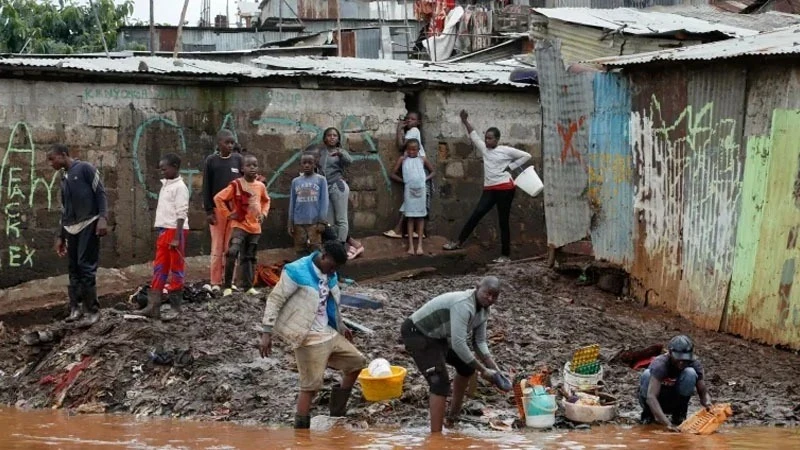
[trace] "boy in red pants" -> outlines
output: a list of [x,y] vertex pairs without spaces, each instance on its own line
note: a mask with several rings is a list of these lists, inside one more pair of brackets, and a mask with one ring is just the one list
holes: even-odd
[[155,319],[160,319],[160,308],[162,301],[162,292],[169,278],[170,303],[175,314],[180,312],[185,273],[185,246],[188,228],[189,190],[179,174],[181,162],[180,157],[172,152],[162,157],[159,166],[162,177],[162,187],[159,194],[154,225],[158,233],[155,256],[153,264],[153,277],[148,294],[148,305],[142,310],[137,313]]

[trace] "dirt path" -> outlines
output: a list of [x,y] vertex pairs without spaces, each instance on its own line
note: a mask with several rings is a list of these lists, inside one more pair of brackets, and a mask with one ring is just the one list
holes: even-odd
[[[106,310],[101,323],[86,331],[56,329],[55,343],[33,348],[20,343],[22,332],[0,331],[0,402],[36,407],[50,407],[54,404],[91,411],[118,411],[144,415],[159,415],[288,424],[293,416],[297,379],[293,355],[278,343],[272,358],[262,359],[257,356],[257,326],[263,312],[263,301],[236,297],[229,300],[205,300],[187,304],[185,316],[173,323],[128,322]],[[800,356],[720,334],[696,330],[687,321],[604,294],[592,287],[576,287],[574,281],[535,264],[518,264],[488,271],[501,277],[507,286],[490,320],[491,347],[498,361],[509,369],[529,371],[540,362],[558,370],[576,347],[599,342],[605,360],[625,347],[638,348],[664,343],[678,332],[691,334],[697,344],[697,354],[705,365],[713,401],[734,403],[733,424],[798,424],[796,376],[800,371]],[[416,308],[434,296],[447,291],[465,289],[475,284],[480,275],[387,282],[371,286],[389,293],[390,304],[376,311],[347,308],[344,315],[373,329],[376,334],[358,336],[355,343],[370,358],[382,357],[410,369],[402,399],[374,405],[359,400],[351,404],[351,421],[373,425],[424,425],[427,419],[427,387],[398,342],[400,323]],[[622,365],[605,364],[605,381],[610,392],[621,400],[619,422],[632,421],[639,413],[636,395],[639,373]],[[479,415],[491,408],[501,415],[513,416],[516,411],[509,397],[481,384],[477,398],[467,403],[466,420],[480,422]],[[186,365],[155,365],[147,353],[158,346],[168,351],[188,349],[194,360]],[[322,392],[314,414],[326,414],[327,392]],[[336,379],[332,372],[326,378],[326,390]],[[74,380],[60,378],[72,367]],[[83,366],[74,365],[86,354]],[[561,381],[557,371],[553,382]]]

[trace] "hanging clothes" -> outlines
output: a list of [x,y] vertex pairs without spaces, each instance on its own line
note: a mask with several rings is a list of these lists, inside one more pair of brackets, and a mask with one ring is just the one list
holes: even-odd
[[477,51],[489,47],[493,45],[491,37],[493,27],[492,26],[492,11],[482,7],[477,7],[474,14],[473,23],[473,51]]
[[463,15],[459,23],[458,30],[457,41],[455,47],[457,51],[457,55],[471,53],[473,48],[472,39],[472,31],[471,33],[473,15],[474,11],[474,6],[467,6]]
[[457,6],[447,14],[446,20],[443,31],[439,35],[427,38],[423,41],[423,45],[430,55],[430,60],[434,62],[446,60],[452,55],[457,36],[456,33],[459,23],[464,13],[464,9],[460,6]]

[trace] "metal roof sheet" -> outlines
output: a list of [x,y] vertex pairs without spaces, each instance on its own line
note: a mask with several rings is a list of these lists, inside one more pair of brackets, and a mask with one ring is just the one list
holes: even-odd
[[456,85],[502,85],[520,87],[530,87],[526,84],[511,82],[508,77],[513,69],[521,65],[513,60],[494,63],[429,63],[421,61],[404,61],[349,58],[283,57],[262,56],[253,60],[259,67],[238,63],[227,63],[198,59],[186,59],[177,64],[172,58],[158,57],[135,57],[111,59],[105,58],[0,58],[0,70],[14,67],[58,70],[65,69],[95,73],[169,75],[223,76],[256,79],[279,77],[313,76],[361,81],[376,81],[390,84],[422,82]]
[[694,46],[625,56],[601,58],[589,61],[591,63],[609,66],[622,66],[667,61],[713,60],[740,57],[744,56],[793,55],[800,54],[800,25],[758,35],[739,38]]
[[760,32],[771,31],[793,25],[800,24],[800,15],[770,11],[762,13],[748,14],[740,14],[719,10],[715,2],[714,6],[710,5],[655,6],[643,10],[647,12],[658,12],[674,14],[686,17],[692,17],[713,23],[755,30]]
[[467,85],[501,84],[521,87],[527,85],[509,81],[510,72],[521,65],[512,60],[493,63],[434,63],[410,60],[405,61],[381,59],[295,57],[291,58],[282,58],[263,56],[253,60],[254,63],[288,76],[307,75],[368,81],[380,81],[390,83],[424,81],[448,84]]
[[534,8],[536,12],[552,19],[570,23],[612,30],[635,35],[661,35],[682,32],[693,34],[701,34],[718,32],[732,37],[747,36],[757,34],[755,30],[715,23],[700,19],[662,12],[651,12],[627,8],[603,9],[579,8]]

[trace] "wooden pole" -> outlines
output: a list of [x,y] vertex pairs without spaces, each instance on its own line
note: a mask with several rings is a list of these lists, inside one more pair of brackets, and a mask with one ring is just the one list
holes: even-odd
[[150,54],[153,55],[155,54],[155,34],[154,11],[154,0],[150,0]]
[[182,36],[183,26],[188,6],[190,0],[184,0],[184,4],[182,10],[177,30],[176,36],[176,40],[174,48],[173,58],[177,59],[179,53],[182,49]]
[[340,2],[341,1],[337,0],[337,22],[338,38],[338,42],[337,49],[338,57],[342,57],[342,40],[341,17],[341,11]]
[[278,23],[279,31],[279,40],[283,41],[283,8],[284,0],[279,0],[279,25]]
[[178,31],[175,37],[175,47],[172,52],[172,58],[177,59],[180,52],[183,48],[183,23],[186,19],[186,11],[189,7],[189,0],[183,0],[183,8],[181,11],[181,19],[178,23]]
[[104,34],[101,21],[100,23],[99,15],[93,1],[89,0],[89,4],[95,18],[99,31],[105,52],[107,57],[110,57],[108,48],[106,40]]

